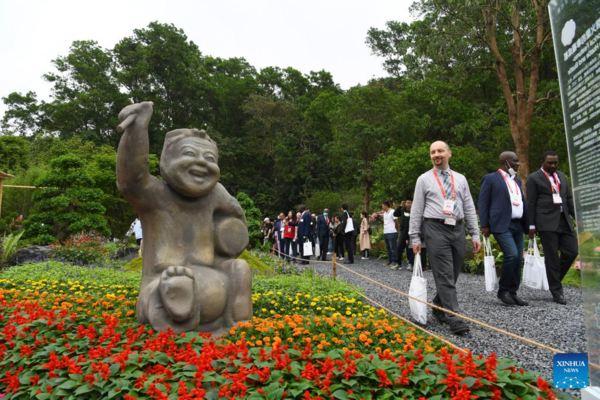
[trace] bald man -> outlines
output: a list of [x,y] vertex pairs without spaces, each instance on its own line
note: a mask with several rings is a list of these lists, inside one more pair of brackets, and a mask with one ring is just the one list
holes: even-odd
[[[463,223],[464,218],[472,237],[474,252],[478,252],[481,248],[476,211],[466,178],[462,175],[450,169],[449,160],[452,155],[450,147],[444,141],[436,141],[430,147],[430,157],[434,167],[419,177],[416,184],[409,226],[409,233],[415,255],[421,252],[421,237],[423,237],[428,250],[430,264],[436,285],[437,293],[432,302],[449,310],[459,312],[456,283],[465,258],[465,231]],[[452,333],[459,335],[469,332],[469,327],[459,318],[435,309],[432,314],[438,321],[449,325]]]
[[527,302],[518,297],[517,293],[521,279],[521,271],[523,260],[523,237],[529,231],[528,218],[528,211],[520,180],[516,176],[519,166],[518,156],[513,152],[506,151],[499,156],[499,168],[496,172],[483,176],[478,204],[482,235],[489,237],[492,233],[504,255],[498,291],[497,295],[501,302],[509,306],[528,306]]

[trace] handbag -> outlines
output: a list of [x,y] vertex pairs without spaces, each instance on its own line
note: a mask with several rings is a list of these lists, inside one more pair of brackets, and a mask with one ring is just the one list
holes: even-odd
[[496,271],[495,260],[492,251],[491,246],[490,239],[483,236],[484,260],[484,267],[485,281],[486,291],[490,292],[495,290],[498,280]]
[[303,244],[303,251],[302,255],[305,256],[311,256],[313,255],[312,246],[311,242],[308,240],[306,240]]
[[529,240],[527,252],[524,259],[524,265],[522,282],[524,285],[533,289],[543,289],[544,284],[545,268],[544,261],[539,252],[536,238],[534,238]]
[[371,226],[369,226],[367,232],[369,235],[372,235],[372,230]]
[[[427,280],[424,278],[421,263],[420,253],[416,253],[415,257],[412,277],[409,290],[409,295],[426,302],[427,300]],[[409,304],[412,317],[419,323],[425,325],[427,322],[427,305],[418,301],[409,298]]]
[[321,254],[320,243],[319,239],[317,238],[315,242],[315,256],[317,256]]
[[351,232],[354,231],[354,226],[352,217],[351,219],[349,215],[346,211],[347,218],[348,217],[346,221],[345,233]]

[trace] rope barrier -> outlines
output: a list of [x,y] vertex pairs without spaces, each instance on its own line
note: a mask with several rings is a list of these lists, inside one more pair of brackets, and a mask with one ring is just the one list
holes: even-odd
[[[366,276],[352,270],[346,267],[342,266],[342,268],[360,277],[408,298],[417,301],[430,307],[434,308],[472,323],[513,338],[549,351],[555,354],[561,354],[566,352],[521,336],[515,334],[511,332],[493,326],[480,321],[455,312],[434,304],[422,300],[414,297],[408,294],[374,280]],[[600,369],[600,365],[595,364],[590,362],[589,365],[597,369]]]
[[[389,314],[411,325],[421,331],[452,348],[457,349],[466,354],[466,350],[457,346],[457,345],[426,329],[422,326],[415,323],[405,318],[378,302],[354,289],[355,293],[371,303],[379,307],[384,310]],[[381,286],[405,295],[408,297],[413,298],[413,297],[398,291],[388,286],[353,271],[346,267],[341,267]],[[333,253],[331,262],[333,270],[332,269],[333,274],[332,278],[336,278],[337,265],[335,252]],[[535,391],[540,393],[540,389],[528,383],[525,384]],[[313,260],[310,262],[323,263],[328,263],[330,262],[324,261]],[[289,259],[295,259],[303,261],[307,261],[304,259],[299,259],[289,255]],[[443,310],[446,310],[433,304],[431,305]],[[274,247],[272,256],[276,257],[275,252]],[[419,299],[414,299],[422,302]],[[423,302],[425,303],[429,305],[429,303]]]
[[[508,331],[493,326],[437,305],[414,297],[408,294],[370,278],[340,264],[340,267],[364,279],[398,294],[426,305],[429,307],[437,309],[443,312],[457,317],[474,324],[513,338],[556,354],[561,354],[566,352],[521,336]],[[335,280],[337,276],[337,268],[336,255],[333,253],[332,262],[332,276]],[[408,320],[397,315],[373,300],[368,300],[401,319],[408,322]],[[312,260],[311,263],[330,264],[326,261]],[[308,261],[308,260],[285,255],[288,258],[303,261]],[[589,363],[589,365],[600,370],[600,365]],[[420,327],[420,329],[437,338],[437,336]],[[419,326],[411,322],[413,326]],[[443,340],[446,343],[451,343]],[[457,348],[454,344],[452,346]]]

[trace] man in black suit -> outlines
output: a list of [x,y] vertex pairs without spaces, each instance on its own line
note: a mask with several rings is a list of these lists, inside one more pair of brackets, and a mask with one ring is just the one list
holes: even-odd
[[316,234],[319,239],[320,248],[321,252],[320,257],[321,260],[326,261],[326,257],[328,249],[329,237],[329,210],[324,208],[323,214],[317,217],[316,230]]
[[[355,239],[354,232],[355,229],[354,222],[350,215],[348,211],[348,205],[344,203],[341,207],[342,214],[341,218],[342,232],[344,232],[344,242],[347,250],[348,256],[348,260],[343,263],[348,264],[354,264],[354,247],[351,241]],[[352,229],[348,226],[349,222],[347,221],[352,221]]]
[[556,303],[566,304],[561,282],[577,256],[578,246],[571,217],[574,217],[573,197],[564,173],[557,171],[559,159],[557,153],[553,151],[546,151],[542,157],[542,168],[530,174],[526,184],[530,223],[529,237],[533,238],[538,232],[544,250],[546,270],[550,290]]

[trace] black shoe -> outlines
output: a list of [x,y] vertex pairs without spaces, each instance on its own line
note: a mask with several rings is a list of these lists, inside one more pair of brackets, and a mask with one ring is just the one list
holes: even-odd
[[463,320],[455,319],[457,320],[453,320],[450,324],[450,328],[452,333],[458,335],[467,334],[470,330],[467,324],[462,321]]
[[510,296],[511,296],[515,304],[519,306],[528,306],[529,304],[528,302],[524,301],[521,299],[515,294],[511,294]]
[[498,293],[498,297],[503,303],[507,305],[512,306],[516,305],[516,304],[515,300],[511,297],[509,293],[504,292],[502,293]]
[[434,308],[432,310],[432,314],[436,320],[442,324],[444,324],[448,323],[447,317],[446,316],[444,312],[438,309]]
[[567,303],[565,298],[563,294],[553,295],[553,300],[554,302],[559,304],[566,305]]

